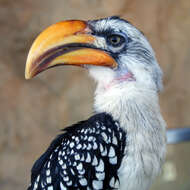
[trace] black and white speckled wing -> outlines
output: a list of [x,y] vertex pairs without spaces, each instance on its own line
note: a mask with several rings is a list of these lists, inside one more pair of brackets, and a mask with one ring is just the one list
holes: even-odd
[[74,189],[83,190],[105,190],[116,188],[119,184],[117,173],[122,161],[123,156],[126,143],[126,133],[120,128],[118,123],[114,121],[110,115],[103,113],[93,116],[87,120],[67,128],[64,133],[58,136],[51,144],[47,151],[37,160],[32,169],[31,184],[27,190],[70,190]]

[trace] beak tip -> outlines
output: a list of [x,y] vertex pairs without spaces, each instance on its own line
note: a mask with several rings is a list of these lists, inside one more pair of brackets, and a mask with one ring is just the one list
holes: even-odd
[[25,79],[27,80],[33,78],[32,72],[33,74],[32,69],[32,64],[33,66],[31,59],[30,60],[28,55],[26,62],[25,73]]
[[26,76],[25,75],[25,79],[28,80],[31,78]]
[[25,79],[27,80],[32,78],[28,75],[26,74],[25,74]]
[[32,78],[32,77],[31,73],[26,70],[25,71],[25,79],[27,80]]

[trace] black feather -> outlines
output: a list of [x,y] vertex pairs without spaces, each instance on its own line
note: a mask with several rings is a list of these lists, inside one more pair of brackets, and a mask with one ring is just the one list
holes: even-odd
[[[95,180],[102,185],[102,189],[112,189],[109,183],[113,176],[115,180],[118,180],[117,172],[121,164],[126,144],[126,134],[119,126],[118,122],[114,121],[112,117],[104,112],[93,116],[87,120],[82,121],[63,130],[64,133],[57,136],[46,151],[35,163],[32,169],[31,184],[28,190],[48,190],[48,186],[56,190],[61,190],[61,185],[70,190],[75,189],[86,190],[88,186],[93,190],[93,181]],[[117,159],[117,163],[113,163],[110,161],[109,152],[112,149]],[[117,143],[112,142],[115,137]],[[97,157],[97,164],[93,160]],[[99,174],[105,177],[98,178]],[[103,162],[103,165],[99,164]],[[83,181],[79,180],[83,179]]]

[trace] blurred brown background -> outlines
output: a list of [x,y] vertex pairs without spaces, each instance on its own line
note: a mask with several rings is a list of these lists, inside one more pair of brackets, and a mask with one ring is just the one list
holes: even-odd
[[[59,133],[59,129],[74,122],[87,118],[92,112],[94,83],[88,79],[87,73],[81,69],[77,68],[67,68],[63,69],[60,67],[53,69],[42,74],[30,81],[25,81],[24,75],[25,62],[28,50],[37,34],[47,26],[58,21],[66,19],[92,19],[114,15],[120,15],[130,21],[136,26],[142,30],[148,38],[156,52],[158,60],[164,72],[164,83],[165,89],[161,96],[161,109],[169,127],[173,127],[186,126],[190,125],[190,25],[190,0],[184,0],[80,0],[0,0],[0,190],[17,190],[26,189],[29,182],[30,172],[33,163],[46,148],[55,135]],[[164,167],[163,173],[152,189],[163,189],[190,190],[190,168],[189,164],[190,148],[189,143],[180,145],[172,145],[168,146],[168,154],[167,161]]]

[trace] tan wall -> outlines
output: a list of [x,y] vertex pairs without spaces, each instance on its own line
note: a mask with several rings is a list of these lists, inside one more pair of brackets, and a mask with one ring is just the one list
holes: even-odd
[[114,15],[120,15],[130,21],[144,32],[148,38],[156,52],[160,64],[164,72],[164,82],[165,90],[161,95],[161,108],[169,127],[177,127],[186,125],[190,125],[190,14],[190,0],[82,0],[0,0],[0,190],[15,190],[26,189],[29,179],[30,169],[34,161],[45,149],[51,140],[59,131],[59,129],[74,122],[87,118],[92,112],[93,94],[94,86],[93,81],[89,81],[86,71],[76,68],[69,68],[63,69],[59,67],[41,74],[36,78],[30,81],[24,80],[24,70],[27,53],[33,40],[40,31],[49,25],[58,21],[66,19],[91,19]]

